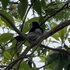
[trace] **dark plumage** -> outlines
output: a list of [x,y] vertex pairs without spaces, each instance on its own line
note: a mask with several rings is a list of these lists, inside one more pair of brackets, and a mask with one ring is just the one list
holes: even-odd
[[25,40],[20,36],[16,36],[15,38],[17,42],[20,42]]
[[[43,30],[37,22],[32,22],[32,27],[29,32],[26,36],[28,37],[30,41],[35,41],[39,36],[40,35],[43,33]],[[25,40],[21,38],[23,37],[17,36],[14,38],[19,42],[23,41]]]

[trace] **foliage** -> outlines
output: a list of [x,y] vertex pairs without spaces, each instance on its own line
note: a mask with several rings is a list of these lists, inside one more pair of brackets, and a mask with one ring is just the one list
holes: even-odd
[[[67,20],[67,24],[65,25],[64,25],[67,19],[68,20],[70,18],[70,8],[69,4],[70,2],[63,0],[65,1],[57,0],[39,0],[19,0],[15,2],[14,0],[10,1],[11,0],[0,0],[0,33],[0,69],[5,68],[5,70],[11,70],[9,69],[18,70],[28,70],[26,69],[33,70],[41,70],[39,69],[43,68],[43,70],[70,70],[70,34],[70,27],[66,25],[68,25],[69,25],[70,21],[68,22]],[[44,34],[34,43],[32,45],[26,37],[25,34],[28,33],[31,27],[30,26],[32,21],[37,21],[43,29],[44,30]],[[36,66],[36,62],[32,59],[36,58],[37,56],[40,60],[39,62],[45,63],[44,64],[44,66]],[[19,35],[23,38],[25,38],[26,42],[22,41],[23,42],[17,42],[15,39],[15,38],[18,34]],[[59,22],[64,22],[64,24],[62,23]],[[31,46],[33,47],[30,47]]]

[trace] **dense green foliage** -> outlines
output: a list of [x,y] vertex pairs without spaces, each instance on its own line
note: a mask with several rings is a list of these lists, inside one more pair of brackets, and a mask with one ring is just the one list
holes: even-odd
[[[0,0],[0,69],[5,68],[7,68],[4,70],[10,70],[12,68],[14,70],[41,70],[39,69],[48,70],[70,70],[70,27],[66,25],[62,24],[59,23],[61,22],[65,22],[65,21],[70,19],[70,4],[69,0],[68,1],[64,0],[63,1],[61,0],[16,0],[18,1],[12,0]],[[30,44],[28,39],[25,37],[25,33],[27,33],[30,29],[31,22],[34,22],[32,21],[37,21],[40,25],[43,28],[44,32],[43,36],[36,41],[35,44]],[[26,42],[17,42],[14,37],[16,36],[19,35],[23,38],[25,38]],[[40,61],[38,62],[34,62],[38,59],[34,60],[34,58],[39,57]],[[38,65],[36,64],[41,62],[45,64],[44,65],[36,66]],[[66,23],[70,23],[70,20],[69,22]],[[33,47],[30,47],[31,46]]]

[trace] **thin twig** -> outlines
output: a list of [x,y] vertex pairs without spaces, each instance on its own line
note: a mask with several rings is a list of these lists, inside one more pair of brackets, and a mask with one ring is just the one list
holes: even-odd
[[[14,56],[21,47],[21,46],[24,42],[20,43],[16,43],[15,47],[13,48],[17,48],[16,49],[12,56],[11,61],[11,63]],[[17,47],[18,46],[20,47]],[[18,54],[18,56],[19,56],[19,55]]]
[[7,65],[0,65],[0,69],[1,68],[7,67]]
[[36,0],[33,0],[33,1],[27,11],[24,18],[23,23],[21,26],[21,33],[23,28],[25,21],[26,17],[27,17],[29,11],[33,5],[35,1]]
[[37,42],[40,43],[45,39],[46,39],[60,30],[69,25],[70,25],[70,20],[68,20],[63,22],[62,22],[58,25],[52,29],[48,32],[44,33],[43,35],[39,37],[37,41],[35,42],[37,45]]

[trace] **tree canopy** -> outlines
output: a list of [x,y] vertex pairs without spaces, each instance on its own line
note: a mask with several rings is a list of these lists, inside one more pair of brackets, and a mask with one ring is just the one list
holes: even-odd
[[[70,25],[69,27],[70,21],[70,0],[0,0],[0,69],[8,70],[12,69],[13,70],[46,70],[70,70]],[[29,39],[28,39],[26,35],[29,31],[31,27],[31,23],[34,21],[35,21],[39,23],[42,28],[44,32],[44,33],[33,42],[31,43]],[[27,40],[25,41],[18,42],[15,38],[16,36],[20,36],[21,38]],[[40,66],[37,66],[36,60],[38,60],[40,59],[41,60],[37,63],[41,62],[44,64]],[[37,56],[39,59],[35,59]]]

